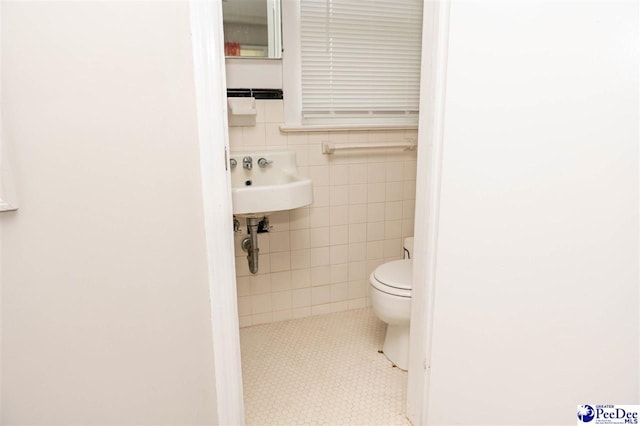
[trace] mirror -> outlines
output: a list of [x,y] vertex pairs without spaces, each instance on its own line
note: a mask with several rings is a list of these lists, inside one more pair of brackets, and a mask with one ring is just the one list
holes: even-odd
[[225,49],[225,55],[230,58],[244,57],[259,58],[281,58],[281,23],[280,0],[223,0],[223,18]]

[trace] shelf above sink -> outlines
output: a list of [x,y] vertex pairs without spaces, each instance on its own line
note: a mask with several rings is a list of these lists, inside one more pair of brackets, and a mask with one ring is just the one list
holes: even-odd
[[[233,210],[234,215],[251,216],[260,216],[276,211],[288,210],[306,206],[312,203],[313,197],[312,183],[310,179],[298,175],[295,152],[284,150],[279,151],[265,151],[235,152],[231,153],[231,164],[237,164],[231,167],[231,175]],[[250,160],[251,168],[245,168],[245,158]],[[267,163],[260,167],[259,163]]]

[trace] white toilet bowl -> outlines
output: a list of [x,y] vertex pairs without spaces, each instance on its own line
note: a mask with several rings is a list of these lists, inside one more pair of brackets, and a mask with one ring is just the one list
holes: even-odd
[[369,279],[370,284],[369,288],[372,307],[377,317],[388,324],[382,351],[394,365],[403,370],[408,370],[409,333],[411,306],[412,272],[412,261],[407,259],[388,262],[381,265],[372,272]]

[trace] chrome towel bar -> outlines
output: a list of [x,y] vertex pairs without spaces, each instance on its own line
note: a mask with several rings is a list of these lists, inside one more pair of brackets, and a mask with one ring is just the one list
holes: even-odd
[[322,147],[322,154],[332,154],[337,150],[371,149],[394,148],[402,148],[405,150],[414,150],[417,146],[415,141],[411,139],[408,139],[404,142],[391,142],[369,143],[337,143],[323,142]]

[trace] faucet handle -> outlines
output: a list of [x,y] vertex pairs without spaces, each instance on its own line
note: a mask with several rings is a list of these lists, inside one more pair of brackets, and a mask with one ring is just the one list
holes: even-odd
[[251,171],[253,163],[252,157],[248,156],[244,156],[246,157],[243,157],[243,168]]
[[230,161],[230,165],[232,169],[236,167],[237,165],[237,160],[234,158],[232,158],[228,161]]
[[273,163],[273,160],[268,160],[265,158],[259,158],[257,164],[258,162],[259,167],[263,168],[272,163]]

